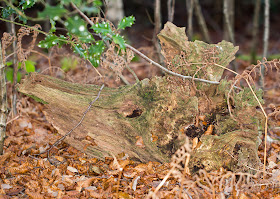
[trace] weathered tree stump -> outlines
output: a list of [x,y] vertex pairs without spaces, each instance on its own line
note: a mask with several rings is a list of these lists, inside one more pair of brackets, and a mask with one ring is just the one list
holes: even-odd
[[[194,84],[191,80],[182,80],[180,77],[168,76],[162,77],[155,77],[150,80],[146,79],[134,85],[117,88],[104,88],[101,93],[100,98],[95,102],[83,121],[82,125],[66,138],[66,142],[91,156],[103,158],[112,154],[126,153],[130,157],[144,162],[151,161],[168,162],[171,156],[184,142],[186,136],[199,138],[200,142],[191,155],[190,167],[193,172],[201,168],[209,170],[225,167],[234,171],[247,171],[251,168],[259,168],[257,149],[260,143],[259,136],[259,130],[262,124],[263,117],[261,113],[256,110],[257,103],[249,88],[231,94],[230,103],[233,110],[233,117],[229,115],[227,97],[231,82],[222,79],[219,85],[198,82]],[[51,122],[61,135],[65,135],[80,119],[90,103],[97,95],[100,87],[93,85],[83,85],[67,82],[53,77],[32,73],[17,87],[19,91],[45,104],[45,112],[47,119]],[[195,75],[215,81],[219,81],[224,69],[219,67],[214,64],[225,66],[232,60],[237,49],[230,43],[224,41],[218,44],[211,45],[201,42],[188,42],[183,29],[168,23],[159,35],[162,45],[168,68],[184,75]],[[214,125],[214,130],[209,134],[204,133],[209,125]],[[205,121],[199,121],[198,116],[205,116]]]

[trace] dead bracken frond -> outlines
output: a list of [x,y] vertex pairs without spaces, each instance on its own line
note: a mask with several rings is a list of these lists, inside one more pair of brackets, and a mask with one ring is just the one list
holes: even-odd
[[120,49],[113,41],[109,46],[107,50],[103,53],[102,57],[101,66],[102,66],[107,69],[112,69],[110,70],[114,71],[117,76],[117,80],[119,80],[119,78],[122,74],[122,71],[126,68],[133,58],[134,57],[134,53],[131,50],[127,49],[125,50],[127,51]]
[[5,54],[6,50],[12,43],[16,38],[16,37],[11,35],[11,34],[5,32],[3,33],[2,42],[2,53],[1,51],[2,55],[3,63],[5,64],[6,59]]
[[[19,29],[17,36],[17,41],[18,39],[17,46],[17,57],[19,61],[23,63],[23,67],[24,66],[24,62],[28,59],[27,58],[30,54],[32,49],[34,48],[37,37],[39,33],[40,32],[36,31],[37,28],[37,30],[41,28],[41,26],[37,24],[38,25],[33,26],[33,28],[31,28],[23,26]],[[27,49],[23,49],[22,44],[22,40],[24,36],[27,36],[31,34],[33,34],[32,38],[33,38]]]
[[262,62],[258,60],[257,64],[256,65],[252,65],[247,68],[247,69],[243,71],[241,75],[237,75],[235,78],[235,84],[237,84],[239,83],[241,79],[245,79],[249,81],[250,83],[254,85],[254,78],[256,78],[260,76],[261,74],[261,67],[263,66],[265,70],[266,71],[276,69],[278,74],[280,71],[280,60],[275,59],[269,61],[265,58],[264,57]]

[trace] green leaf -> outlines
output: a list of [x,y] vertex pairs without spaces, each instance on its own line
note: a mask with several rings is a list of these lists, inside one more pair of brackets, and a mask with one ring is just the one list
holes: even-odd
[[8,61],[7,63],[6,61],[6,66],[10,66],[14,63],[12,61]]
[[38,17],[43,18],[47,18],[55,20],[57,20],[61,17],[66,13],[67,13],[67,10],[64,8],[58,5],[59,6],[51,6],[47,4],[44,10],[43,11],[38,13]]
[[72,2],[73,3],[77,6],[81,6],[80,5],[82,2],[82,0],[62,0],[61,3],[62,7],[64,5],[68,5]]
[[125,17],[120,21],[118,25],[118,29],[125,29],[126,27],[130,27],[134,24],[135,20],[135,17],[133,16],[128,16],[130,17]]
[[125,42],[123,38],[123,37],[118,34],[112,36],[114,42],[120,46],[122,48],[120,49],[125,49]]
[[36,62],[30,60],[26,60],[28,61],[25,61],[25,69],[27,73],[31,72],[35,72],[35,66]]
[[38,45],[38,47],[43,48],[50,48],[58,44],[60,45],[58,46],[60,46],[67,43],[68,42],[66,37],[62,35],[59,36],[61,37],[57,37],[56,35],[51,34],[47,36],[46,36],[45,40],[40,41]]
[[79,40],[84,43],[90,43],[94,41],[94,39],[92,35],[91,35],[87,29],[87,25],[84,20],[83,20],[77,15],[72,17],[71,17],[67,19],[67,20],[64,24],[67,29],[68,30],[70,34],[74,34],[74,35],[78,36]]
[[99,13],[100,10],[98,10],[100,9],[94,6],[90,6],[92,7],[82,7],[81,10],[83,13],[87,13],[88,15],[95,14]]
[[94,0],[93,3],[94,6],[100,6],[98,7],[102,6],[102,1],[98,0]]
[[76,44],[76,46],[75,44],[73,48],[74,50],[73,51],[78,54],[81,55],[79,56],[85,59],[86,59],[87,55],[87,53],[85,49],[84,50],[80,44]]
[[[6,77],[7,81],[13,82],[13,68],[12,67],[8,67],[6,70]],[[17,82],[21,82],[20,81],[22,77],[22,75],[19,71],[17,74]]]
[[56,31],[56,25],[55,27],[56,23],[53,19],[50,19],[51,29],[50,27],[49,33],[52,33]]
[[100,62],[100,57],[103,52],[104,52],[105,48],[104,42],[102,40],[97,42],[96,43],[95,45],[91,45],[88,50],[88,55],[87,57],[88,59],[94,67],[98,67]]
[[102,23],[97,23],[92,26],[92,28],[95,32],[99,34],[99,33],[103,35],[104,36],[106,36],[108,34],[112,35],[113,33],[113,31],[112,31],[109,23],[107,21],[106,23],[104,22]]
[[76,59],[74,59],[70,57],[71,58],[67,57],[64,57],[61,61],[61,69],[65,72],[70,71],[68,70],[74,69],[76,68],[78,64],[78,60]]
[[19,4],[21,6],[22,10],[26,10],[25,9],[33,7],[33,5],[38,1],[36,0],[21,0]]
[[1,12],[2,17],[6,19],[12,14],[16,13],[16,11],[10,7],[8,5],[7,7],[3,7],[2,11]]

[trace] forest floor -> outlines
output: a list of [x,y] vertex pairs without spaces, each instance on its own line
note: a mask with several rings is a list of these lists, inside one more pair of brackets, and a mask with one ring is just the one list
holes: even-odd
[[[104,161],[88,157],[83,151],[79,151],[63,142],[53,149],[48,157],[46,153],[38,156],[34,155],[45,150],[61,137],[56,130],[45,118],[43,105],[23,95],[19,95],[17,103],[18,114],[14,116],[10,114],[7,126],[7,137],[5,141],[4,155],[0,156],[0,198],[132,198],[155,197],[155,191],[158,198],[188,198],[222,198],[222,194],[228,198],[280,198],[280,171],[280,116],[270,119],[268,133],[267,166],[265,179],[262,174],[254,176],[248,181],[233,187],[229,186],[230,190],[220,189],[220,184],[223,183],[221,177],[231,176],[231,181],[234,175],[237,183],[243,174],[234,174],[222,169],[211,173],[203,172],[195,176],[186,176],[190,184],[190,191],[196,185],[197,195],[188,194],[187,190],[180,190],[180,180],[175,176],[164,179],[169,173],[171,167],[170,163],[163,164],[156,162],[141,163],[132,161],[123,154],[116,157],[109,157]],[[68,81],[90,84],[101,84],[95,70],[84,65],[74,57],[65,58],[66,50],[58,51],[54,50],[50,56],[53,68],[52,72],[48,68],[48,61],[43,57],[34,54],[30,59],[36,62],[36,70],[41,73],[63,78]],[[273,112],[272,103],[280,109],[280,89],[279,74],[275,71],[268,71],[265,81],[266,85],[264,95],[265,102],[264,107],[267,113]],[[135,71],[140,80],[162,74],[159,70],[140,59],[131,63],[130,67]],[[111,72],[98,67],[99,72],[107,77],[105,86],[116,87],[123,85],[122,81],[116,81],[115,75]],[[236,59],[236,63],[241,70],[248,66],[250,62]],[[147,47],[141,49],[153,59],[154,52],[153,47]],[[263,163],[264,154],[264,141],[259,148],[259,157]],[[130,83],[134,82],[133,77],[128,71],[124,71],[124,76]],[[11,85],[8,84],[9,103],[11,100]],[[75,125],[75,121],[69,125],[69,130]],[[161,190],[156,189],[160,184]],[[215,178],[220,180],[213,180]]]

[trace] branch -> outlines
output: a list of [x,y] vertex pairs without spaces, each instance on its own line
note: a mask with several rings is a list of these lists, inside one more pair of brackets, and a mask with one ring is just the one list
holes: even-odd
[[[175,76],[180,77],[184,79],[190,79],[196,81],[213,84],[218,84],[221,83],[217,81],[213,81],[197,78],[195,78],[191,76],[185,76],[174,72],[167,69],[161,65],[156,62],[152,60],[148,57],[133,47],[128,44],[125,44],[125,46],[134,52],[151,64],[155,65],[156,66],[161,69],[167,73]],[[81,11],[79,9],[75,4],[71,2],[72,7],[77,10],[79,14],[83,17],[86,22],[91,25],[94,25],[94,23]]]

